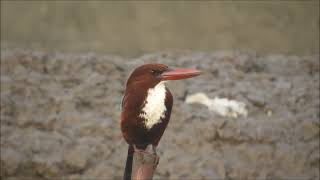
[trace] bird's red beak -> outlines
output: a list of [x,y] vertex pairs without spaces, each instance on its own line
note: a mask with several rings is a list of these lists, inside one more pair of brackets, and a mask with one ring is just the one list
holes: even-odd
[[178,69],[170,69],[162,74],[162,80],[177,80],[191,78],[197,76],[201,74],[201,71],[194,69],[190,69],[180,68]]

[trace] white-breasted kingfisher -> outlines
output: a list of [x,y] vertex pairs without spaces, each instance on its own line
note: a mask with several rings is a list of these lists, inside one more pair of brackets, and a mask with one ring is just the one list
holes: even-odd
[[125,170],[124,179],[131,179],[132,164],[134,149],[144,150],[151,144],[155,154],[155,148],[158,144],[169,122],[173,103],[173,98],[171,93],[165,85],[166,81],[184,79],[193,77],[199,75],[201,72],[195,69],[172,69],[163,64],[145,64],[135,69],[132,73],[127,81],[125,93],[122,101],[121,126],[121,130],[124,138],[129,145],[126,165]]

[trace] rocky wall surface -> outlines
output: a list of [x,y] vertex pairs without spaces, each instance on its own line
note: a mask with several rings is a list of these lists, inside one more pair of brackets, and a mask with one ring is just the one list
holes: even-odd
[[[122,179],[127,150],[127,145],[122,137],[119,125],[120,105],[126,79],[134,68],[140,64],[153,62],[162,63],[175,67],[196,67],[204,72],[201,76],[188,80],[167,83],[174,96],[174,105],[170,123],[160,142],[158,149],[160,160],[154,179],[297,179],[319,179],[320,156],[319,143],[320,116],[319,107],[319,55],[302,57],[277,55],[260,55],[253,52],[231,51],[208,53],[182,51],[153,53],[134,59],[95,53],[79,54],[48,53],[44,52],[18,49],[18,50],[1,50],[1,179],[50,179],[54,178],[77,179]],[[247,117],[232,118],[222,117],[210,111],[203,105],[184,103],[186,95],[203,91],[210,97],[225,97],[243,102],[247,105],[249,112]]]

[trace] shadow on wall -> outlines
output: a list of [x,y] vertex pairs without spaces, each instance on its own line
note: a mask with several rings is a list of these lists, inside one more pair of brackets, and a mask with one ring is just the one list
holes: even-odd
[[55,1],[33,2],[18,1],[18,2],[1,1],[1,47],[28,47],[54,50],[75,51],[98,51],[123,55],[136,56],[144,53],[168,49],[182,49],[206,51],[211,51],[221,49],[252,49],[259,52],[296,54],[301,55],[319,52],[319,1],[297,2],[288,1],[280,2],[276,1],[270,2],[221,2],[217,1],[209,2],[104,2],[100,1],[90,2]]

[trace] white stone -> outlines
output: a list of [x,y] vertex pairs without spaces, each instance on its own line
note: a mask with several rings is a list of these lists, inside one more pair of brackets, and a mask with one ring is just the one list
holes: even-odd
[[208,109],[213,111],[222,116],[224,116],[236,118],[239,116],[237,115],[242,115],[246,117],[248,115],[248,111],[245,104],[242,102],[226,99],[228,98],[222,98],[216,97],[213,99],[208,98],[206,94],[202,93],[197,93],[186,97],[186,103],[197,103],[202,104],[208,107]]

